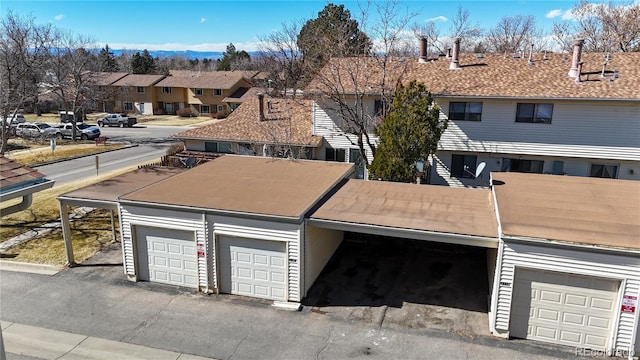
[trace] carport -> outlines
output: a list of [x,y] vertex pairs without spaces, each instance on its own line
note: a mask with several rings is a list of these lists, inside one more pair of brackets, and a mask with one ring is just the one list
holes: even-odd
[[67,260],[67,265],[72,266],[75,264],[69,216],[70,211],[72,206],[82,206],[110,210],[112,232],[114,241],[116,241],[115,214],[118,210],[118,198],[121,196],[177,174],[185,170],[180,168],[152,167],[145,167],[72,191],[58,196],[59,205]]
[[[349,181],[311,215],[307,222],[307,234],[336,232],[344,235],[344,243],[335,246],[335,254],[317,280],[318,289],[310,289],[307,305],[327,306],[333,308],[345,305],[399,308],[404,303],[418,304],[414,309],[424,309],[421,304],[461,309],[484,314],[481,326],[486,330],[486,316],[499,239],[493,196],[490,190],[457,188],[374,181],[353,180]],[[307,248],[313,248],[315,242],[325,241],[322,237],[307,236]],[[388,310],[385,317],[394,316]],[[413,320],[408,326],[418,326]]]

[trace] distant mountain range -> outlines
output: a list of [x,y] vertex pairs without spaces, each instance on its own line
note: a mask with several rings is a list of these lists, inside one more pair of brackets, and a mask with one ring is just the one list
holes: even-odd
[[[209,52],[186,50],[182,51],[166,50],[148,50],[148,51],[152,57],[164,58],[169,57],[180,56],[186,58],[190,60],[199,59],[211,59],[215,60],[220,59],[223,57],[224,52]],[[115,56],[119,56],[123,52],[134,54],[137,52],[143,53],[143,50],[123,49],[110,49]],[[258,53],[256,52],[248,52],[252,57]]]

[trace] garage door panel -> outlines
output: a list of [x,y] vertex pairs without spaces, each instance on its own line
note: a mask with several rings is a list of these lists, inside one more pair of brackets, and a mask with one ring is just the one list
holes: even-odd
[[285,242],[270,241],[222,236],[220,240],[220,274],[221,292],[257,297],[275,300],[286,300],[286,260]]
[[146,227],[136,227],[136,233],[140,258],[144,255],[145,261],[141,261],[140,279],[149,281],[181,286],[197,287],[198,283],[197,270],[196,246],[193,232],[176,230]]
[[573,346],[581,346],[605,350],[611,329],[613,313],[617,297],[618,282],[604,279],[595,279],[591,277],[545,271],[523,270],[519,269],[516,273],[512,307],[510,328],[512,336]]

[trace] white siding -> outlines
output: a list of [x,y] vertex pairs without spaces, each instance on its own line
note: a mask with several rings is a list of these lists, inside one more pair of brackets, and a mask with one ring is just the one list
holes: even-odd
[[311,226],[306,227],[305,271],[305,295],[334,253],[343,240],[343,232],[341,231],[319,228]]
[[269,221],[213,215],[207,215],[207,221],[212,227],[212,236],[225,235],[253,239],[283,241],[287,241],[288,269],[287,267],[289,292],[287,298],[291,301],[301,301],[301,258],[300,247],[302,228],[302,224],[283,223],[274,221]]
[[[506,333],[509,329],[510,313],[515,268],[520,267],[569,273],[604,278],[616,279],[622,281],[622,287],[619,302],[623,295],[637,296],[640,285],[640,261],[638,257],[591,252],[587,250],[578,250],[563,248],[545,247],[505,241],[503,244],[500,273],[494,286],[498,286],[497,309],[495,316],[495,329]],[[613,325],[617,330],[614,335],[613,348],[623,350],[628,350],[631,343],[632,335],[636,315],[620,312],[618,321]],[[620,309],[620,304],[615,308]]]
[[[136,276],[136,261],[135,240],[132,235],[134,226],[139,225],[158,228],[166,228],[170,229],[194,231],[196,235],[196,246],[202,246],[206,248],[206,224],[203,224],[204,219],[201,213],[192,213],[180,211],[156,209],[124,205],[120,207],[120,215],[122,230],[122,241],[125,273],[130,276]],[[202,289],[209,289],[206,258],[198,260],[199,287]]]
[[[482,100],[474,99],[469,101],[483,101],[482,121],[450,121],[447,129],[440,140],[439,148],[445,150],[490,153],[496,153],[602,159],[608,159],[640,161],[640,104],[635,102],[556,101],[548,100],[534,101],[538,103],[554,103],[552,124],[515,123],[516,106],[518,102],[535,102],[526,100]],[[436,99],[446,117],[448,113],[449,99]],[[455,101],[466,101],[462,99]]]
[[205,151],[205,142],[202,140],[186,140],[184,141],[186,150],[195,151]]

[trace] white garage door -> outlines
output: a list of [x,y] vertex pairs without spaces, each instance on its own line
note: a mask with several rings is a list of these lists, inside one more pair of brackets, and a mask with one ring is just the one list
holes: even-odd
[[276,300],[286,300],[286,283],[287,265],[285,248],[286,242],[260,240],[222,236],[220,240],[220,292]]
[[197,265],[196,244],[193,232],[167,229],[136,226],[139,256],[139,280],[148,281],[197,288]]
[[577,347],[602,350],[606,349],[613,324],[619,282],[605,279],[549,271],[517,270],[512,303],[510,333],[512,337],[529,339]]

